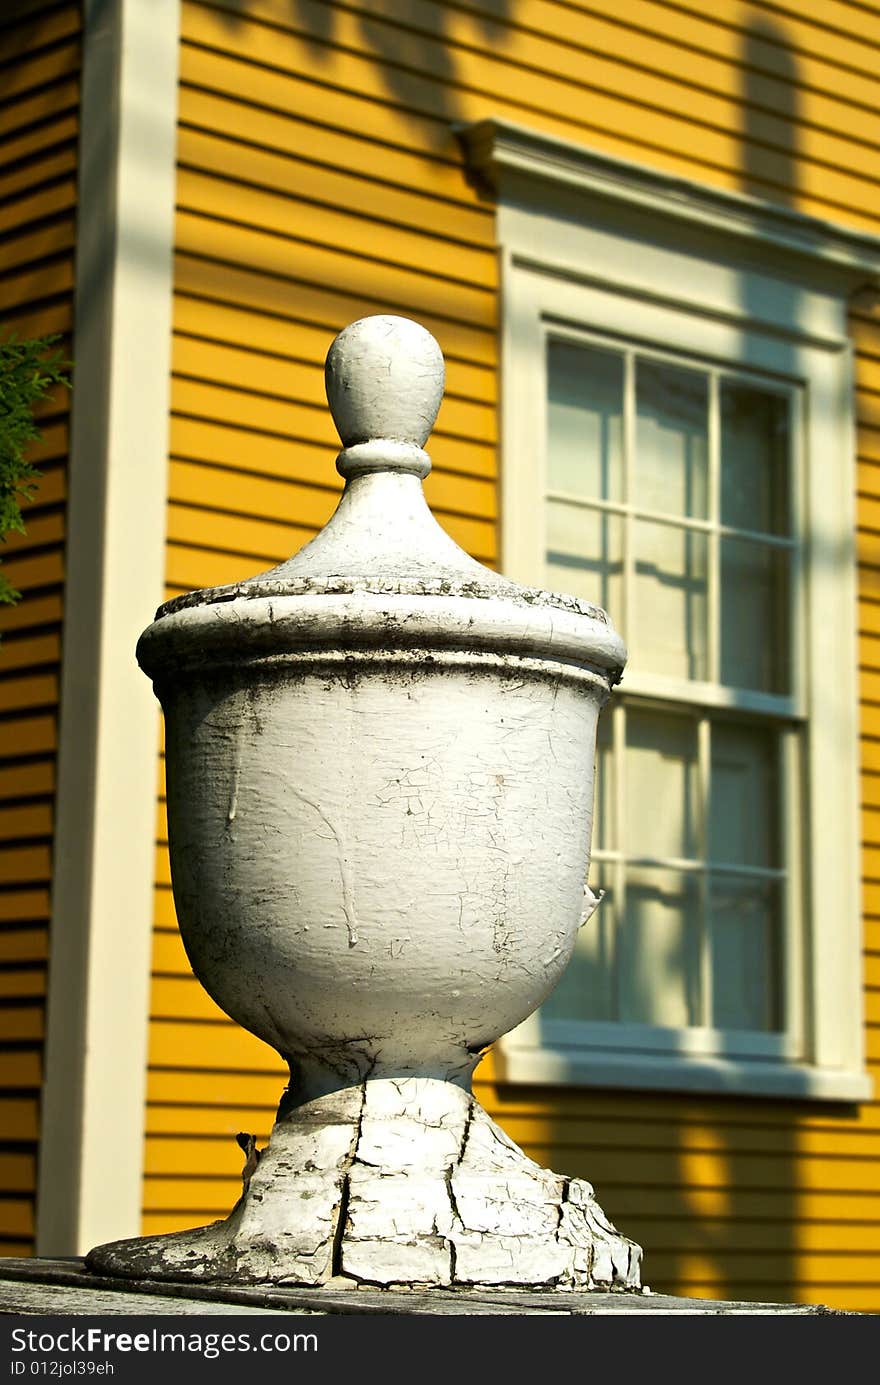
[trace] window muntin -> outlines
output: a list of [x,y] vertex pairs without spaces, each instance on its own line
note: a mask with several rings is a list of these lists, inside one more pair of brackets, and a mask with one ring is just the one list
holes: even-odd
[[795,387],[649,351],[574,338],[555,329],[546,336],[547,427],[545,583],[599,603],[609,611],[630,645],[629,677],[649,675],[781,698],[792,698],[797,682],[796,578],[799,542],[793,527],[798,393]]
[[593,885],[607,891],[601,907],[581,934],[569,970],[541,1012],[545,1038],[565,1042],[576,1028],[609,1026],[609,1042],[644,1043],[646,1034],[685,1029],[712,1051],[795,1052],[798,1041],[791,978],[797,966],[798,831],[792,831],[801,728],[791,695],[797,683],[797,536],[794,532],[798,389],[715,365],[552,330],[546,337],[547,415],[545,584],[595,601],[607,609],[629,643],[630,661],[621,691],[600,724],[593,844]]

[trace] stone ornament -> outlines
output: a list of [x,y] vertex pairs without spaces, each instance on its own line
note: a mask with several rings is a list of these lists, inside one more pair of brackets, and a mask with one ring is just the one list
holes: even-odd
[[343,445],[336,464],[346,483],[337,510],[323,531],[288,562],[242,583],[188,594],[161,607],[136,651],[164,709],[170,854],[179,927],[194,973],[224,1012],[281,1053],[292,1074],[266,1149],[249,1151],[246,1187],[228,1218],[201,1229],[114,1243],[91,1250],[86,1263],[101,1274],[317,1286],[339,1277],[362,1284],[637,1289],[641,1251],[609,1223],[586,1182],[547,1171],[525,1156],[471,1096],[471,1076],[485,1049],[539,1006],[560,978],[595,900],[585,885],[589,864],[597,717],[625,664],[625,648],[604,611],[570,597],[523,587],[483,567],[460,549],[432,518],[420,484],[432,465],[424,447],[442,399],[445,366],[433,336],[406,318],[381,315],[354,322],[335,339],[326,361],[327,396]]

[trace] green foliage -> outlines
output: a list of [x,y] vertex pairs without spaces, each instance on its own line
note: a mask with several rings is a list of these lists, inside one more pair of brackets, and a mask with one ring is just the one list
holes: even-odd
[[[56,386],[70,387],[66,371],[69,364],[60,351],[51,349],[59,339],[57,335],[19,341],[14,335],[0,343],[0,543],[10,531],[25,533],[21,505],[32,498],[40,474],[25,458],[29,445],[40,440],[42,435],[35,422],[34,407]],[[21,595],[0,572],[0,603],[16,602]]]

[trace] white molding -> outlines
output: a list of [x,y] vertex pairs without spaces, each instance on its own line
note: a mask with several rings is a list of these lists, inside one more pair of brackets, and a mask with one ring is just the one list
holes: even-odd
[[67,528],[67,560],[46,1052],[38,1177],[37,1254],[77,1254],[102,1241],[140,1233],[157,775],[158,705],[134,658],[135,642],[162,599],[164,582],[179,17],[179,0],[85,0],[75,302],[74,378]]
[[458,131],[476,174],[490,183],[498,199],[497,230],[502,270],[502,571],[537,587],[543,584],[543,461],[545,449],[544,336],[548,324],[572,334],[634,343],[754,370],[804,388],[809,453],[805,470],[808,547],[805,575],[811,604],[805,695],[796,688],[791,710],[810,718],[806,772],[811,842],[803,883],[810,923],[803,953],[804,1037],[789,1063],[639,1053],[591,1046],[586,1023],[582,1044],[552,1044],[529,1022],[498,1045],[501,1080],[625,1085],[857,1100],[869,1097],[873,1079],[865,1072],[858,820],[858,733],[854,521],[856,481],[852,392],[852,350],[847,327],[848,297],[880,275],[880,239],[734,194],[722,193],[503,122],[489,120]]
[[495,1073],[497,1082],[560,1086],[583,1086],[650,1091],[736,1095],[750,1097],[835,1101],[850,1103],[871,1100],[873,1093],[872,1076],[860,1070],[822,1069],[800,1063],[766,1062],[742,1059],[598,1052],[584,1049],[521,1047],[506,1038],[495,1049]]
[[513,174],[572,190],[582,197],[615,205],[618,215],[624,207],[675,221],[731,241],[756,241],[765,255],[770,249],[803,261],[794,272],[815,274],[818,266],[841,272],[862,284],[880,278],[880,238],[750,196],[714,188],[503,120],[495,118],[455,127],[472,169],[499,195]]

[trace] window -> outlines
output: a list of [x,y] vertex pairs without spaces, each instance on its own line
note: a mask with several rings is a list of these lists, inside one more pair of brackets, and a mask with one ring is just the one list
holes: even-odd
[[848,295],[880,267],[880,243],[747,199],[708,191],[496,121],[463,132],[473,166],[496,191],[503,270],[503,563],[510,576],[600,603],[624,635],[631,655],[622,682],[599,721],[591,878],[604,900],[580,934],[572,964],[543,1008],[500,1044],[501,1073],[508,1079],[859,1099],[870,1093],[863,1057],[859,892],[851,351],[845,322]]
[[542,1012],[545,1030],[566,1040],[572,1021],[639,1026],[635,1039],[644,1047],[643,1027],[701,1031],[701,1048],[713,1048],[724,1030],[726,1050],[778,1054],[797,997],[784,994],[784,980],[798,969],[799,825],[785,811],[797,792],[803,717],[793,694],[799,637],[797,486],[801,390],[774,380],[601,339],[547,322],[545,329],[546,414],[543,584],[601,604],[620,624],[631,651],[624,686],[600,724],[593,834],[593,878],[606,894],[593,926],[582,931],[572,965]]

